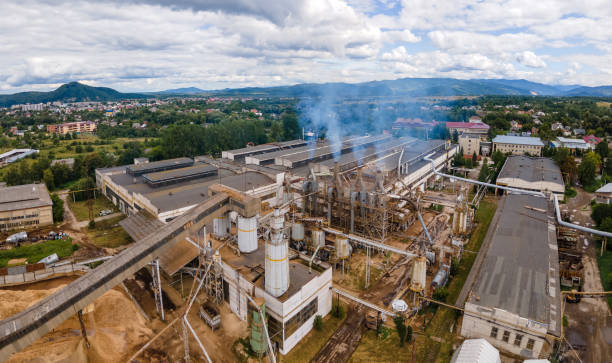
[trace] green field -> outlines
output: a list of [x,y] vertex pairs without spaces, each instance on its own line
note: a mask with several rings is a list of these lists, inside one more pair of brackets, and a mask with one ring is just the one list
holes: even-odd
[[[69,194],[67,198],[69,208],[70,208],[78,221],[82,221],[89,220],[89,210],[88,206],[87,201],[80,201],[74,202]],[[100,211],[107,209],[111,210],[115,213],[117,211],[116,207],[106,198],[103,196],[98,194],[97,198],[93,200],[93,204],[92,207],[95,218],[100,216]]]
[[113,218],[97,222],[94,228],[85,227],[84,231],[86,232],[92,243],[99,247],[108,248],[116,248],[134,242],[123,228],[117,223],[126,217],[122,215]]
[[[86,155],[92,152],[97,152],[103,150],[116,155],[123,150],[123,144],[127,142],[141,142],[145,140],[145,138],[120,138],[112,139],[109,144],[99,145],[94,144],[102,139],[94,135],[82,134],[75,140],[59,140],[58,144],[54,145],[52,140],[44,140],[40,148],[41,154],[50,153],[54,155],[53,159],[73,158],[82,155]],[[76,142],[81,144],[82,153],[78,153],[76,150],[76,145],[71,145]],[[93,150],[94,151],[87,151],[86,148],[90,145]],[[90,144],[88,145],[82,145],[85,143]]]
[[55,253],[61,258],[69,257],[72,253],[78,249],[78,244],[73,245],[71,238],[61,240],[52,240],[39,242],[31,245],[23,246],[7,250],[0,251],[0,267],[7,267],[9,260],[14,259],[27,258],[27,262],[30,264],[36,263],[45,257]]

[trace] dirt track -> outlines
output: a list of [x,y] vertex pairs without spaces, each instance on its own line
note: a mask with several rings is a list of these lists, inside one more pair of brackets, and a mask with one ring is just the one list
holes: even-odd
[[348,316],[341,327],[333,334],[323,348],[316,354],[310,363],[326,363],[347,362],[357,347],[362,336],[364,317],[364,313],[351,307],[348,312]]

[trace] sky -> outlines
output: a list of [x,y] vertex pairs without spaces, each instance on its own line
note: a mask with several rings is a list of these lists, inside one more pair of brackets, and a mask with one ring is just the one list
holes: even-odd
[[111,87],[121,91],[153,91],[192,86],[207,90],[214,89],[333,82],[358,82],[410,77],[491,78],[522,79],[549,84],[612,85],[612,2],[608,0],[400,0],[114,0],[1,0],[0,8],[0,94],[29,90],[51,90],[66,82],[79,81],[90,85]]

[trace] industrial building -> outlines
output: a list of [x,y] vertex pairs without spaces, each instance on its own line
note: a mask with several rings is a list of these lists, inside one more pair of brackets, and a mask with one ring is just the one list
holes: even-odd
[[0,154],[0,166],[12,163],[19,160],[31,155],[38,153],[39,151],[35,149],[14,149],[7,152]]
[[45,184],[27,184],[0,188],[0,229],[5,231],[17,229],[27,229],[49,225],[53,223],[52,202]]
[[493,146],[493,152],[500,151],[503,153],[508,153],[514,155],[523,155],[528,154],[534,156],[541,156],[544,145],[540,139],[536,137],[510,136],[506,135],[498,135],[492,140]]
[[527,358],[536,358],[549,351],[552,345],[548,335],[560,336],[561,323],[561,302],[556,234],[551,202],[546,198],[529,195],[510,194],[503,197],[499,204],[488,234],[482,245],[488,247],[481,267],[472,286],[465,304],[461,335],[468,338],[483,338],[501,350]]
[[473,121],[470,117],[470,122],[446,122],[446,128],[452,133],[456,132],[461,135],[462,134],[466,134],[475,135],[484,140],[487,137],[490,126],[484,123],[479,119],[477,119],[481,121]]
[[550,146],[553,148],[566,148],[572,150],[588,151],[592,148],[592,144],[588,143],[583,139],[574,139],[562,137],[558,137],[557,140],[550,141]]
[[560,169],[551,158],[523,156],[515,155],[507,158],[498,176],[496,183],[498,185],[530,190],[534,191],[554,193],[562,198],[565,190],[565,186]]
[[207,192],[209,186],[216,184],[221,184],[252,195],[266,199],[274,196],[275,188],[275,181],[274,176],[252,171],[241,174],[237,174],[230,170],[223,169],[201,162],[197,162],[190,158],[172,159],[96,170],[96,180],[97,186],[111,202],[117,206],[119,210],[128,215],[132,215],[141,210],[145,210],[150,214],[163,222],[168,222],[209,198]]

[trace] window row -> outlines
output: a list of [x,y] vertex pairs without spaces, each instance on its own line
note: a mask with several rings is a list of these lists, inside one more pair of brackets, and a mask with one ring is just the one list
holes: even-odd
[[[515,346],[521,347],[524,335],[516,333],[514,338],[514,342],[513,342]],[[499,331],[498,327],[493,326],[491,329],[490,337],[498,340]],[[529,338],[527,339],[526,350],[534,350],[535,341],[534,339]],[[501,340],[506,343],[509,343],[510,339],[510,331],[504,330]]]

